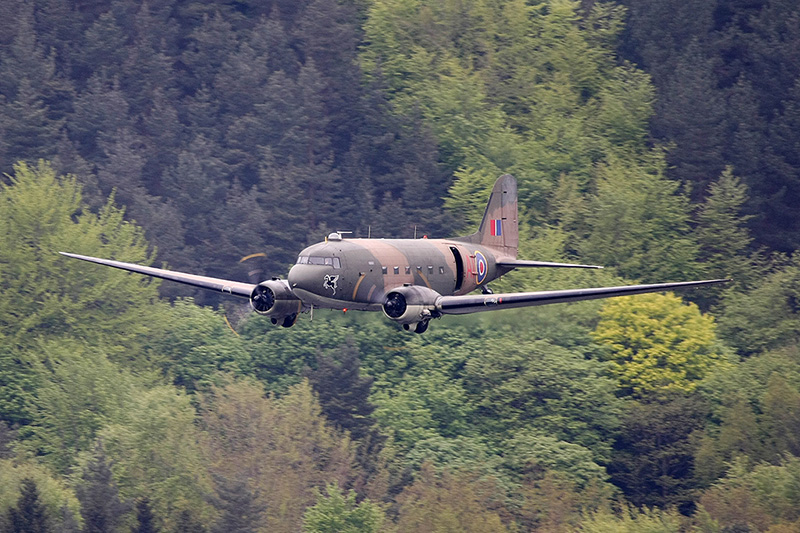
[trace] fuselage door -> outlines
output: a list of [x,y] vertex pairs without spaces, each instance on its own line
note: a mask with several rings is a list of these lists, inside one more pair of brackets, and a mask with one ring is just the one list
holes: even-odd
[[458,292],[461,288],[463,283],[464,273],[464,263],[461,254],[456,246],[450,246],[450,249],[453,254],[455,263],[455,270],[456,270],[454,293]]

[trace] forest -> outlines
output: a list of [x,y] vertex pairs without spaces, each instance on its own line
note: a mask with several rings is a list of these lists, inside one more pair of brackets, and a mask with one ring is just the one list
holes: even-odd
[[[517,532],[788,533],[800,530],[800,137],[800,6],[793,0],[120,0],[0,0],[0,531],[45,533],[376,533]],[[250,312],[246,303],[64,258],[60,250],[232,279],[283,277],[301,249],[337,229],[362,237],[454,236],[474,231],[495,178],[508,171],[520,183],[520,258],[605,265],[601,271],[542,270],[515,271],[492,285],[495,291],[539,290],[729,277],[727,286],[442,319],[424,335],[410,335],[375,313],[316,312],[285,330]]]

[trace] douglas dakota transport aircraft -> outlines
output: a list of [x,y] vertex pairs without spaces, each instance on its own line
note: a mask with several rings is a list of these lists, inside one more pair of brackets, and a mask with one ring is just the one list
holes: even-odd
[[[256,284],[225,280],[63,252],[66,256],[177,282],[247,298],[256,312],[271,317],[273,323],[291,327],[300,313],[319,308],[383,311],[388,318],[417,333],[425,332],[430,320],[448,314],[459,314],[630,295],[727,282],[723,279],[599,288],[493,294],[486,284],[517,268],[543,267],[602,268],[597,266],[518,260],[517,183],[511,175],[504,175],[496,180],[478,232],[468,236],[446,239],[346,239],[339,233],[331,233],[325,241],[303,249],[286,280],[276,278]],[[482,294],[468,294],[481,288]]]

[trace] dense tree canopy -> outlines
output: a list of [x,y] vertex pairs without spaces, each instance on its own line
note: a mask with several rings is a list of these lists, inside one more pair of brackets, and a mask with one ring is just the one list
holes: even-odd
[[[0,528],[4,531],[496,531],[794,531],[800,518],[797,493],[800,422],[798,161],[800,8],[791,0],[718,1],[328,0],[111,2],[34,0],[0,3],[0,420]],[[505,171],[519,179],[522,258],[604,264],[606,271],[530,269],[503,277],[492,288],[512,291],[725,277],[736,279],[724,288],[667,296],[562,305],[441,320],[424,336],[407,336],[378,315],[319,313],[287,330],[215,296],[63,258],[63,250],[244,280],[283,274],[301,247],[336,229],[377,237],[446,236],[475,230],[491,183]]]

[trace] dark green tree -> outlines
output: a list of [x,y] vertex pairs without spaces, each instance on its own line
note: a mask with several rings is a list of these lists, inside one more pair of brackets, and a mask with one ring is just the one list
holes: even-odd
[[716,80],[713,75],[713,61],[705,56],[705,51],[698,41],[693,41],[682,52],[669,77],[660,87],[651,132],[655,137],[674,144],[666,156],[669,167],[668,175],[687,184],[694,200],[702,199],[712,179],[724,170],[723,154],[726,131],[724,96],[716,87]]
[[157,525],[157,520],[153,513],[149,500],[145,497],[138,500],[135,505],[136,517],[137,524],[131,528],[131,533],[157,533],[161,530]]
[[95,447],[92,457],[83,470],[81,480],[76,488],[76,494],[81,505],[81,513],[84,523],[82,533],[108,533],[121,524],[124,517],[130,510],[130,504],[120,500],[119,490],[114,480],[102,442],[98,441]]
[[692,510],[693,466],[695,445],[693,433],[702,429],[708,406],[697,396],[686,396],[680,393],[668,395],[655,395],[639,401],[630,401],[627,405],[608,470],[611,476],[611,481],[621,488],[628,501],[638,506],[678,507],[685,512]]
[[311,385],[318,397],[323,413],[330,422],[340,429],[348,431],[355,440],[364,439],[373,429],[375,421],[371,416],[375,408],[368,400],[373,381],[372,377],[360,375],[360,363],[356,347],[349,343],[340,347],[335,356],[317,355],[317,368],[308,372],[307,376]]
[[213,533],[256,533],[262,527],[265,508],[259,502],[257,491],[252,489],[247,479],[240,477],[226,477],[218,474],[214,475],[216,495],[212,499],[212,503],[220,513],[220,517],[212,530]]
[[378,457],[386,440],[380,431],[373,416],[375,407],[369,400],[370,393],[374,378],[361,374],[357,348],[349,342],[331,355],[317,354],[317,368],[307,372],[308,381],[317,395],[324,415],[334,426],[349,433],[352,438],[357,441],[356,460],[361,468],[361,477],[357,488],[361,489],[378,474],[380,466]]
[[8,514],[9,533],[50,533],[52,530],[50,524],[50,520],[47,515],[45,509],[40,502],[38,489],[33,479],[27,478],[21,481],[21,495],[16,506],[9,509]]
[[706,200],[699,208],[695,216],[697,226],[695,233],[700,249],[697,259],[707,264],[707,274],[717,278],[730,277],[745,285],[752,281],[755,269],[749,256],[749,249],[752,239],[746,225],[751,217],[742,214],[743,207],[748,198],[748,187],[734,174],[732,168],[728,167],[708,188]]
[[175,533],[207,533],[208,529],[206,526],[195,519],[190,510],[184,510],[179,514],[175,528]]
[[[53,120],[50,116],[50,110],[42,100],[40,95],[27,78],[23,78],[20,82],[16,97],[12,101],[4,103],[0,117],[0,152],[6,165],[18,160],[33,162],[43,159],[51,158],[55,155],[63,120]],[[12,169],[5,165],[2,171],[7,172]]]

